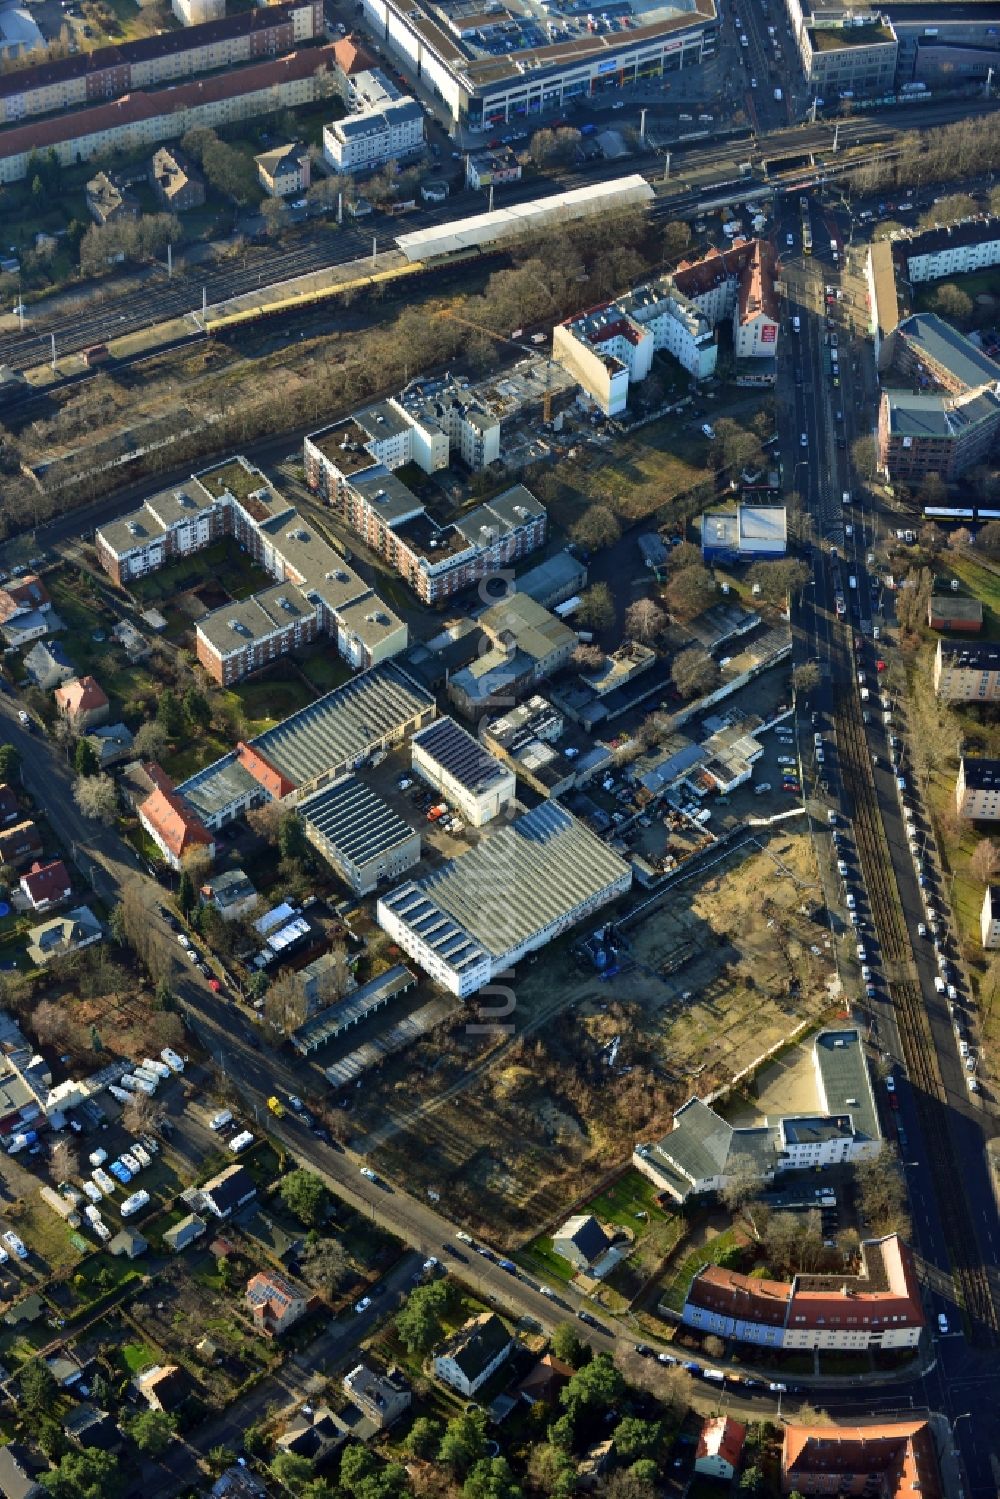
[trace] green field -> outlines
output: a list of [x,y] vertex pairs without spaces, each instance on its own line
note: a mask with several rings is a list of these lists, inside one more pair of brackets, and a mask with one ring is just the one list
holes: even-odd
[[665,1284],[659,1299],[672,1310],[679,1313],[682,1309],[691,1280],[698,1270],[708,1264],[714,1264],[730,1249],[738,1246],[739,1240],[734,1230],[729,1229],[715,1237],[707,1244],[687,1255],[676,1268]]

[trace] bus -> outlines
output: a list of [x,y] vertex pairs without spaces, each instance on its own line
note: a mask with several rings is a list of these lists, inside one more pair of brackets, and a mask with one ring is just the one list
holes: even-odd
[[803,253],[809,256],[812,252],[812,239],[811,228],[807,223],[803,222],[802,233],[802,243]]

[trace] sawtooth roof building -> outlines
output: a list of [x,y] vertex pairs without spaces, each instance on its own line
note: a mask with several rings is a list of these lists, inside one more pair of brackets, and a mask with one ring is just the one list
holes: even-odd
[[703,1332],[761,1346],[789,1350],[812,1349],[908,1348],[917,1346],[925,1320],[912,1252],[895,1234],[864,1242],[861,1247],[861,1262],[858,1274],[798,1274],[789,1282],[759,1279],[714,1265],[702,1266],[691,1280],[682,1314],[682,1323]]
[[378,900],[378,923],[439,985],[462,997],[473,994],[529,954],[630,889],[632,868],[557,802],[546,802],[521,816],[465,854],[418,881],[410,881]]
[[867,1067],[857,1029],[820,1031],[813,1045],[813,1060],[819,1107],[815,1113],[784,1116],[751,1127],[733,1126],[699,1098],[693,1098],[675,1113],[673,1131],[655,1143],[637,1145],[632,1163],[660,1189],[682,1203],[695,1196],[723,1190],[736,1173],[749,1165],[764,1182],[784,1171],[873,1158],[881,1147],[881,1132]]
[[408,735],[435,719],[437,709],[433,698],[392,661],[361,674],[227,754],[177,787],[178,792],[208,828],[216,829],[264,801],[281,800],[293,805],[369,760],[373,755],[402,742]]
[[386,802],[354,775],[346,775],[298,803],[297,811],[309,841],[337,871],[359,897],[370,893],[383,880],[396,879],[420,861],[421,836]]

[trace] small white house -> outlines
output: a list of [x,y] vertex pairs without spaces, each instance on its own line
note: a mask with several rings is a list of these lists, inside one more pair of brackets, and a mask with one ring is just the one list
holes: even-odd
[[436,1376],[465,1397],[471,1397],[505,1361],[513,1350],[515,1341],[500,1318],[493,1313],[489,1312],[470,1319],[441,1351],[435,1354],[433,1363]]

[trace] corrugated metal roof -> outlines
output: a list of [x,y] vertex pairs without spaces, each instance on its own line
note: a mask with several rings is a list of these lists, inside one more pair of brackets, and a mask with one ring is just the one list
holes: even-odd
[[413,838],[415,830],[386,802],[355,776],[348,774],[304,800],[296,809],[311,834],[330,847],[335,855],[355,866],[362,866]]

